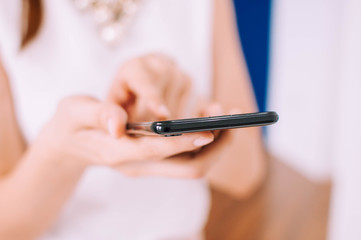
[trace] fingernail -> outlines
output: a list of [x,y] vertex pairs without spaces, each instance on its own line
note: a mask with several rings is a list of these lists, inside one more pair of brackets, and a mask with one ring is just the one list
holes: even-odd
[[194,145],[198,147],[206,145],[212,142],[213,140],[212,138],[200,137],[201,138],[197,138],[194,142]]
[[117,128],[115,120],[112,118],[111,117],[108,121],[107,126],[108,124],[108,131],[111,136],[115,138],[117,138]]
[[168,109],[165,105],[161,105],[158,109],[159,113],[166,117],[170,117],[170,111]]

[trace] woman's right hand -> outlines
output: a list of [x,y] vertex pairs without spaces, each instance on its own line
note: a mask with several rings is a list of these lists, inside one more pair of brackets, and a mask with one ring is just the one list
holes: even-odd
[[[209,132],[195,133],[191,133],[169,138],[148,136],[140,137],[133,137],[125,134],[125,128],[127,120],[127,115],[123,109],[116,104],[108,103],[102,103],[90,97],[78,96],[66,98],[61,102],[55,115],[42,130],[37,139],[31,147],[31,151],[38,151],[62,163],[66,161],[70,164],[78,164],[82,166],[95,165],[104,165],[116,168],[121,171],[123,163],[139,162],[144,160],[151,161],[158,161],[180,153],[193,151],[213,141],[213,134]],[[177,172],[174,177],[192,177],[192,168],[189,173],[183,172],[181,176]],[[133,175],[128,170],[127,175]],[[169,177],[170,173],[163,174]],[[163,176],[162,172],[157,175]]]
[[[119,106],[109,103],[102,103],[89,97],[76,96],[67,98],[61,102],[53,118],[43,127],[38,136],[28,148],[26,154],[22,156],[15,168],[8,175],[0,177],[0,239],[36,239],[49,229],[73,191],[84,171],[88,166],[97,165],[108,166],[129,176],[153,176],[185,178],[195,178],[195,165],[184,166],[168,171],[164,169],[154,172],[154,168],[148,166],[146,170],[138,171],[142,164],[152,162],[156,163],[169,161],[164,159],[177,154],[194,150],[213,141],[213,135],[209,133],[193,133],[171,138],[146,136],[137,138],[125,134],[125,129],[127,118],[125,111]],[[129,164],[134,167],[129,169]]]

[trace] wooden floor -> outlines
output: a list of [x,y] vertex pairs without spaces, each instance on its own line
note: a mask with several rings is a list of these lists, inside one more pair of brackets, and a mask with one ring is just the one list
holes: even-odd
[[212,195],[213,199],[213,203],[209,221],[206,228],[206,240],[321,240],[326,239],[326,233],[330,188],[330,184],[328,183],[317,185],[309,181],[280,162],[270,158],[269,169],[269,173],[263,186],[250,198],[242,201],[232,199],[221,193],[213,191]]

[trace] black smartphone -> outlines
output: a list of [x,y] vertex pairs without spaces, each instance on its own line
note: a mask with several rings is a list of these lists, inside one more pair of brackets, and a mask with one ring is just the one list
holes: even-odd
[[127,125],[127,133],[138,135],[149,135],[174,136],[178,136],[184,133],[219,130],[226,129],[250,127],[270,125],[276,123],[279,118],[277,112],[257,112],[255,113],[239,114],[197,118],[193,118],[172,120],[151,122],[129,123]]

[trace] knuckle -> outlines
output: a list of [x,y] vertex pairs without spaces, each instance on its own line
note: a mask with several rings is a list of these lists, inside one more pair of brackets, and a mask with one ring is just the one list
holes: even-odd
[[183,74],[182,80],[183,84],[183,89],[188,90],[186,89],[191,89],[192,87],[193,82],[190,76],[186,74]]
[[146,61],[149,66],[153,69],[159,72],[166,72],[170,70],[172,68],[176,66],[175,61],[171,58],[163,54],[155,53],[157,54],[151,54],[146,57]]
[[58,105],[59,108],[67,108],[74,105],[75,104],[81,102],[94,101],[95,99],[89,96],[69,96],[67,97],[66,97],[61,100],[60,101]]
[[185,92],[189,91],[192,87],[193,82],[192,81],[192,80],[187,74],[180,72],[178,76],[178,79],[176,80],[180,81],[180,85],[179,83],[180,88],[180,92]]
[[120,73],[126,73],[133,72],[135,70],[139,69],[143,67],[143,58],[139,57],[140,58],[135,58],[127,61],[122,65],[120,69]]
[[58,113],[63,113],[61,114],[67,113],[71,116],[77,112],[79,107],[79,104],[83,103],[92,102],[96,100],[92,97],[88,96],[70,96],[64,98],[58,103],[57,110]]
[[152,82],[152,77],[151,73],[147,67],[147,63],[145,62],[144,58],[140,57],[141,58],[137,58],[129,60],[122,65],[117,75],[117,80],[118,84],[128,82],[128,85],[136,86],[140,86],[140,84],[144,84]]
[[70,105],[71,105],[71,104],[75,99],[75,97],[73,96],[69,97],[67,97],[61,100],[60,101],[58,105],[58,108],[64,108]]
[[65,113],[70,111],[70,108],[72,108],[77,99],[77,97],[73,96],[69,97],[67,97],[63,99],[58,103],[57,110],[58,113]]

